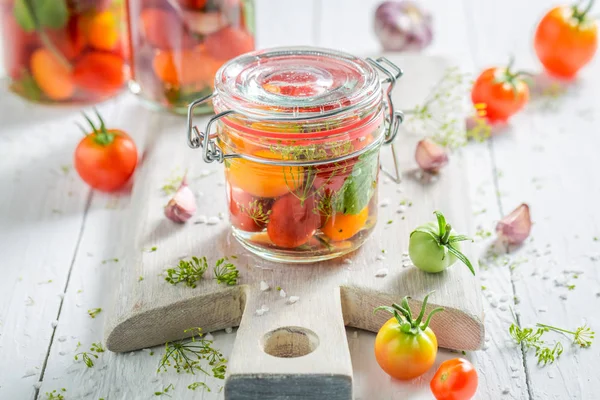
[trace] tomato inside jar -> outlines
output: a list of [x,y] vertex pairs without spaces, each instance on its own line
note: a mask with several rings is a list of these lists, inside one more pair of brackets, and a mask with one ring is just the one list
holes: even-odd
[[266,259],[284,262],[312,262],[334,258],[358,249],[366,240],[376,225],[380,148],[383,143],[390,142],[391,132],[395,126],[393,106],[385,101],[379,69],[393,82],[397,77],[375,60],[365,60],[337,51],[314,48],[283,48],[248,53],[227,63],[217,72],[212,100],[216,115],[205,131],[216,123],[216,134],[205,135],[192,126],[193,109],[205,99],[192,103],[189,112],[189,145],[195,148],[201,147],[206,161],[224,161],[229,214],[234,237],[248,250]]

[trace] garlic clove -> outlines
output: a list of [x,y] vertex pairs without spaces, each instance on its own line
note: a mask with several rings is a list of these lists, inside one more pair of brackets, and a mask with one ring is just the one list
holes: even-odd
[[429,45],[433,39],[432,18],[430,13],[419,7],[417,3],[407,0],[400,1],[386,1],[380,4],[375,13],[374,30],[385,51],[420,51]]
[[173,197],[165,207],[164,212],[166,217],[175,222],[180,223],[184,223],[194,215],[196,211],[196,199],[193,193],[187,183],[187,177],[184,177],[179,188]]
[[523,203],[510,213],[499,221],[496,227],[496,231],[499,238],[505,242],[512,245],[517,245],[522,243],[526,240],[530,233],[532,224],[530,214],[530,210],[527,204]]
[[420,168],[427,172],[434,173],[439,172],[439,169],[446,165],[449,161],[448,156],[444,148],[440,146],[431,140],[426,138],[418,142],[415,153],[415,159]]

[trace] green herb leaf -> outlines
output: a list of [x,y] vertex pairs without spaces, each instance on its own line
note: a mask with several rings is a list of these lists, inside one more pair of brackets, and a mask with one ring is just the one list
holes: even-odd
[[58,29],[62,28],[67,24],[69,16],[66,0],[16,0],[13,9],[14,16],[20,26],[27,32],[31,32],[37,29],[46,28]]
[[36,28],[36,23],[33,15],[26,1],[27,0],[15,0],[13,7],[13,13],[15,18],[17,22],[24,31],[29,32],[33,32]]
[[346,180],[340,191],[335,204],[335,209],[345,214],[350,214],[355,215],[360,213],[368,204],[376,190],[377,186],[377,175],[379,166],[378,153],[374,150],[359,157],[359,161],[355,165],[350,175]]

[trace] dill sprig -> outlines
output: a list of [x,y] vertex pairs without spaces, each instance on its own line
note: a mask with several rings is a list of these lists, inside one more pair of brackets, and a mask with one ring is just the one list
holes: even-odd
[[215,278],[218,284],[225,284],[229,286],[236,285],[239,276],[239,272],[234,264],[229,262],[229,258],[225,257],[218,260],[213,270]]
[[434,86],[424,102],[413,109],[406,112],[407,120],[404,124],[408,129],[431,137],[434,141],[442,146],[453,149],[464,146],[467,142],[464,119],[457,118],[463,113],[459,112],[465,109],[464,99],[471,89],[471,83],[467,74],[462,72],[455,66],[447,69],[442,77]]
[[181,184],[183,180],[183,175],[176,175],[169,177],[165,182],[165,183],[161,188],[162,192],[166,195],[174,194],[177,190]]
[[65,398],[62,393],[66,392],[66,389],[61,387],[60,392],[57,390],[56,389],[51,392],[47,392],[45,393],[46,397],[46,400],[64,400]]
[[102,313],[102,308],[93,308],[88,310],[88,313],[93,320],[101,311]]
[[[193,374],[197,371],[201,372],[219,379],[224,379],[226,371],[226,366],[227,360],[224,358],[222,353],[213,347],[213,341],[205,339],[201,328],[191,328],[184,331],[186,333],[193,333],[190,339],[165,343],[165,352],[159,364],[158,372],[167,371],[168,367],[172,367],[178,373],[184,372]],[[206,366],[202,366],[203,360],[211,369],[211,373],[207,372]]]
[[170,384],[164,388],[163,389],[162,391],[158,391],[154,392],[154,395],[157,396],[161,396],[165,395],[169,397],[172,397],[168,392],[175,389],[174,385],[172,383]]
[[523,345],[525,350],[534,349],[538,364],[545,365],[549,363],[553,363],[563,352],[563,346],[561,342],[556,342],[552,345],[547,344],[542,338],[545,333],[552,331],[573,336],[573,343],[585,348],[590,346],[594,337],[595,332],[585,325],[577,328],[575,331],[571,331],[545,324],[537,323],[537,329],[531,328],[522,328],[518,323],[516,317],[513,312],[514,322],[509,329],[509,333],[516,343]]
[[242,205],[239,206],[241,212],[247,214],[258,226],[269,223],[269,217],[271,213],[271,210],[264,211],[264,202],[259,200],[255,200],[248,203],[248,206],[246,207]]
[[581,347],[585,348],[590,347],[595,336],[595,332],[585,325],[577,327],[575,331],[571,331],[556,327],[544,324],[538,323],[537,326],[546,330],[550,330],[567,335],[573,335],[573,344],[579,345]]
[[[105,350],[101,343],[97,342],[91,344],[89,352],[82,352],[78,353],[73,357],[77,362],[81,358],[85,364],[88,368],[92,368],[94,365],[94,360],[99,358],[98,354],[104,352]],[[79,348],[79,342],[77,346]]]
[[175,285],[183,281],[187,287],[195,288],[197,281],[199,281],[208,268],[206,257],[199,258],[194,256],[189,260],[180,260],[179,264],[174,268],[170,268],[166,270],[167,275],[165,278],[166,281],[174,285]]
[[209,392],[211,392],[211,391],[210,387],[203,382],[193,382],[192,384],[188,385],[187,389],[188,388],[190,390],[195,390],[200,387],[204,389]]

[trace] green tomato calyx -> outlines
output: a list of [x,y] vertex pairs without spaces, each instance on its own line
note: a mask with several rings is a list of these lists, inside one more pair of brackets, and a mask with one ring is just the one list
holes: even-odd
[[410,307],[408,301],[409,297],[405,296],[402,300],[400,305],[396,303],[392,304],[392,306],[380,306],[374,309],[374,313],[380,310],[384,310],[389,312],[394,315],[400,326],[401,331],[406,334],[417,335],[427,329],[431,321],[432,316],[438,312],[445,310],[440,307],[433,309],[429,314],[424,323],[423,319],[425,316],[426,308],[429,296],[434,292],[432,291],[427,294],[424,298],[420,312],[416,319],[413,319]]
[[452,227],[446,220],[443,214],[438,211],[433,211],[437,218],[438,226],[437,232],[432,226],[424,225],[417,228],[411,233],[411,237],[416,231],[430,235],[437,243],[440,247],[444,246],[448,251],[467,266],[474,276],[475,274],[475,270],[469,259],[459,250],[453,244],[463,241],[473,241],[470,237],[463,235],[457,235],[452,233]]
[[[97,117],[100,122],[100,127],[96,127],[94,123],[86,114],[82,112],[82,114],[89,124],[92,130],[89,134],[93,136],[93,141],[97,144],[103,146],[107,146],[111,144],[114,140],[116,135],[108,131],[104,121],[97,109],[94,109],[95,113]],[[77,124],[84,134],[84,135],[88,136],[88,132],[81,126]]]
[[583,5],[578,2],[578,3],[571,6],[572,10],[572,18],[576,21],[579,26],[583,24],[588,21],[587,16],[588,14],[591,10],[593,6],[595,0],[590,0],[586,7],[582,9],[580,7]]

